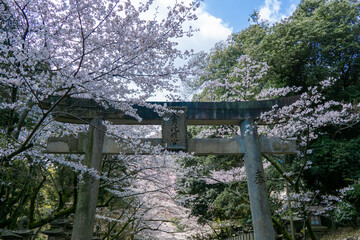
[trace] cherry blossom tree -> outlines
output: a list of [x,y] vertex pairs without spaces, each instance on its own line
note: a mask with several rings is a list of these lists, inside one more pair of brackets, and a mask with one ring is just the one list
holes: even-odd
[[[120,166],[112,163],[105,163],[102,174],[95,172],[81,164],[81,156],[57,156],[44,154],[45,140],[50,136],[75,135],[86,130],[85,126],[54,122],[51,115],[58,104],[64,99],[71,96],[94,99],[106,107],[112,106],[141,121],[133,107],[134,104],[153,108],[161,112],[158,106],[147,104],[146,100],[158,91],[176,92],[178,86],[175,81],[185,79],[189,72],[187,67],[175,66],[175,60],[181,58],[185,59],[190,55],[190,51],[183,52],[177,49],[177,38],[192,36],[193,29],[183,29],[183,23],[197,19],[194,12],[199,5],[198,1],[172,2],[165,15],[158,14],[154,1],[134,2],[127,0],[85,1],[17,0],[11,1],[5,0],[0,2],[0,109],[1,113],[0,148],[1,179],[0,188],[0,203],[3,207],[0,211],[0,227],[15,228],[18,218],[22,215],[28,215],[30,228],[40,227],[56,218],[65,217],[74,212],[75,207],[78,181],[85,172],[101,178],[103,190],[111,195],[100,204],[107,206],[114,195],[133,187],[134,179],[145,179],[156,184],[159,180],[154,171],[162,168],[158,160],[154,158],[131,157],[120,155],[117,159],[127,163]],[[125,139],[134,149],[145,148],[137,142],[130,142],[131,138],[137,139],[141,130],[128,127],[115,127],[108,123],[108,135]],[[39,104],[50,96],[58,96],[57,101],[52,104],[48,110],[40,109]],[[122,173],[125,177],[114,177],[111,172]],[[148,150],[160,153],[158,148]],[[49,208],[40,207],[45,203]],[[164,187],[155,187],[156,191]],[[52,195],[50,199],[45,195]]]
[[[320,86],[310,87],[300,95],[298,100],[293,104],[287,107],[283,107],[279,109],[275,105],[273,111],[262,114],[262,120],[273,126],[270,128],[263,128],[263,133],[272,136],[280,137],[286,140],[297,140],[299,145],[299,152],[293,163],[294,167],[290,170],[284,166],[286,160],[277,158],[273,156],[264,156],[282,175],[292,189],[292,193],[283,196],[285,206],[279,211],[284,211],[291,215],[295,213],[304,220],[306,226],[312,239],[316,239],[315,235],[311,232],[310,217],[314,215],[327,214],[331,213],[335,208],[337,203],[342,201],[347,191],[351,191],[351,188],[338,189],[337,195],[331,195],[309,190],[305,185],[302,178],[305,171],[313,166],[309,158],[312,153],[311,145],[320,136],[327,133],[323,130],[330,126],[340,129],[347,128],[359,123],[360,117],[359,106],[348,103],[344,103],[332,100],[328,100],[324,97],[323,92],[326,88],[331,87],[335,80],[333,79],[328,79],[320,82]],[[261,97],[266,96],[274,96],[275,91],[283,94],[285,89],[276,89],[271,88],[262,92]]]

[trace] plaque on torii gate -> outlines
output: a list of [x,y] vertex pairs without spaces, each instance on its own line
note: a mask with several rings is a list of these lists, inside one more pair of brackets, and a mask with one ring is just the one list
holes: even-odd
[[[141,106],[134,106],[142,120],[141,122],[111,107],[105,108],[91,99],[69,98],[64,99],[55,109],[53,113],[57,121],[79,124],[86,124],[90,123],[88,136],[84,135],[75,137],[49,138],[47,148],[48,153],[84,153],[87,166],[99,171],[103,154],[135,154],[134,150],[128,149],[120,142],[105,136],[105,127],[101,124],[101,120],[107,120],[113,124],[126,125],[162,125],[162,139],[141,139],[141,142],[147,142],[154,146],[161,145],[166,149],[172,151],[186,151],[196,155],[229,154],[244,154],[249,194],[255,239],[260,240],[267,239],[271,240],[275,239],[275,234],[273,229],[265,183],[264,172],[262,164],[261,153],[288,154],[295,153],[296,145],[294,141],[285,142],[278,139],[270,139],[263,137],[258,137],[254,121],[258,119],[263,112],[270,111],[275,104],[279,107],[289,105],[296,101],[298,97],[287,97],[273,100],[244,102],[154,102],[150,103],[169,107],[170,111],[162,117],[152,109]],[[98,179],[93,179],[85,186],[79,188],[79,200],[83,199],[76,208],[74,227],[72,239],[88,239],[92,235],[98,190]],[[187,139],[186,125],[239,125],[241,130],[241,135],[228,139]],[[45,109],[49,109],[53,102],[58,101],[57,97],[51,97],[40,106]],[[146,151],[139,154],[152,154]]]
[[177,151],[181,150],[183,151],[187,151],[187,129],[186,131],[187,125],[186,121],[187,107],[173,107],[171,112],[165,114],[165,117],[162,123],[162,140],[161,142],[167,150],[173,151]]

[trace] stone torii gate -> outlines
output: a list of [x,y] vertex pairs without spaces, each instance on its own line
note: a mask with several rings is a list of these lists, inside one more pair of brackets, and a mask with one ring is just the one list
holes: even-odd
[[[140,122],[118,110],[111,108],[104,108],[91,99],[69,98],[64,99],[55,109],[54,116],[57,121],[79,124],[89,124],[88,134],[76,137],[49,138],[47,148],[48,153],[70,153],[85,154],[85,165],[100,172],[103,154],[116,154],[120,153],[134,154],[133,150],[127,148],[113,139],[105,136],[106,128],[102,124],[103,119],[119,125],[162,125],[162,139],[142,139],[141,142],[148,142],[154,146],[159,144],[172,151],[180,150],[198,155],[229,154],[244,154],[247,179],[255,239],[260,240],[275,240],[275,235],[269,208],[262,161],[260,153],[290,154],[296,151],[296,142],[285,142],[278,139],[270,139],[258,136],[254,120],[259,119],[261,113],[271,110],[274,105],[281,107],[292,104],[297,98],[292,96],[273,100],[244,102],[152,102],[152,104],[158,104],[177,111],[167,114],[166,120],[151,109],[139,106],[135,106],[137,113],[143,120]],[[72,240],[84,240],[91,239],[94,223],[99,186],[99,180],[88,175],[79,187]],[[241,135],[228,139],[187,139],[186,134],[186,125],[239,125],[241,130]],[[41,107],[47,110],[59,98],[51,97]]]

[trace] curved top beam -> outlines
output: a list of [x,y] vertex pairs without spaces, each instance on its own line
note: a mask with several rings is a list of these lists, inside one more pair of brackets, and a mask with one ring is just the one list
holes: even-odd
[[[295,102],[299,96],[293,96],[270,100],[241,102],[148,102],[154,104],[165,105],[170,108],[187,108],[187,125],[238,125],[242,120],[249,119],[258,119],[263,112],[270,111],[274,105],[281,107],[289,105]],[[124,125],[161,125],[163,119],[152,109],[141,106],[133,105],[138,114],[143,120],[140,122],[134,118],[127,115],[123,112],[112,107],[106,108],[97,103],[93,99],[77,98],[69,98],[64,99],[54,110],[53,115],[57,121],[79,124],[87,124],[91,119],[98,118],[112,122],[113,124]],[[54,102],[59,98],[57,97],[51,97],[39,105],[43,109],[49,109]]]

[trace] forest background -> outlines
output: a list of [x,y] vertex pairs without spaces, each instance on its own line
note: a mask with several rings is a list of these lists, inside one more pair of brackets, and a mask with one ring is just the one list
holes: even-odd
[[[163,16],[145,16],[152,3],[134,5],[129,2],[107,1],[85,3],[74,1],[55,2],[49,1],[1,1],[1,49],[0,55],[1,145],[0,228],[16,229],[20,218],[27,215],[27,227],[39,232],[55,219],[69,217],[76,209],[77,187],[86,172],[101,178],[97,220],[105,234],[103,239],[168,238],[223,238],[251,230],[250,212],[242,158],[225,156],[213,157],[169,156],[158,148],[141,145],[136,139],[160,133],[158,128],[135,128],[106,124],[111,135],[128,142],[130,148],[157,154],[153,156],[106,156],[101,173],[92,172],[81,164],[82,156],[47,155],[43,152],[47,137],[75,135],[86,130],[86,126],[56,123],[51,117],[58,101],[47,111],[41,110],[37,104],[51,95],[58,95],[60,100],[70,96],[90,97],[107,106],[115,107],[140,120],[131,106],[137,104],[153,108],[161,115],[168,110],[145,102],[157,91],[169,91],[173,100],[180,98],[173,93],[180,92],[174,79],[184,81],[191,91],[195,91],[194,101],[249,101],[295,95],[300,95],[299,100],[288,109],[275,109],[262,117],[270,127],[259,127],[259,134],[299,141],[299,154],[292,156],[278,156],[264,155],[268,188],[275,227],[288,239],[292,239],[283,229],[290,215],[301,219],[300,229],[306,229],[311,238],[315,239],[309,222],[312,216],[322,214],[326,225],[333,228],[349,225],[358,226],[360,209],[359,195],[360,159],[359,144],[360,54],[360,6],[357,0],[303,0],[291,16],[272,25],[261,20],[256,11],[250,18],[252,24],[241,32],[230,35],[227,41],[216,44],[209,53],[180,52],[173,39],[191,35],[194,29],[182,27],[184,22],[196,19],[194,13],[199,3],[177,3]],[[228,137],[240,132],[236,127],[224,126],[220,128],[188,128],[191,137]],[[186,214],[186,207],[198,223],[208,226],[204,234]],[[188,65],[179,68],[175,63],[179,57],[190,60]]]

